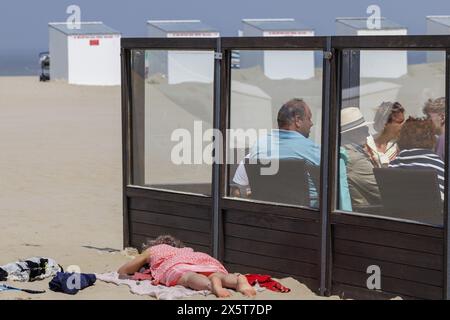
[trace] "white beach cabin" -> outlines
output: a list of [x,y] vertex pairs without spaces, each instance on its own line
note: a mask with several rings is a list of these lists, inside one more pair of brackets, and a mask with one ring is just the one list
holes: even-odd
[[67,23],[49,23],[49,49],[51,62],[50,63],[50,76],[51,80],[61,80],[66,81],[70,84],[83,85],[94,85],[109,86],[120,85],[121,81],[120,42],[121,34],[100,22],[83,22],[75,26],[80,28],[75,28]]
[[[437,16],[426,16],[427,26],[427,35],[450,35],[450,15],[441,15]],[[445,51],[427,51],[427,62],[432,63],[440,63],[444,62],[445,58]]]
[[[385,50],[381,52],[379,51],[362,50],[360,56],[360,72],[361,78],[398,78],[408,73],[407,72],[408,60],[406,51],[393,51]],[[390,35],[407,35],[407,28],[403,27],[398,24],[384,18],[380,18],[380,29],[370,29],[368,25],[370,21],[367,17],[344,17],[342,18],[336,18],[336,35],[343,35],[371,36]]]
[[[169,84],[175,84],[185,82],[200,82],[209,83],[213,82],[214,68],[214,51],[180,51],[170,50],[153,54],[152,59],[145,59],[151,63],[147,67],[150,76],[159,73],[166,77]],[[167,38],[216,38],[220,36],[219,32],[203,23],[199,20],[147,20],[148,37]],[[205,63],[205,61],[210,61],[210,63]]]
[[[256,66],[260,66],[267,77],[276,80],[289,78],[303,80],[315,77],[314,51],[278,51],[274,50],[252,51],[247,51],[240,52],[240,68],[248,68]],[[288,18],[284,19],[243,19],[242,37],[281,37],[290,36],[297,37],[314,36],[314,30],[304,27],[293,19]]]

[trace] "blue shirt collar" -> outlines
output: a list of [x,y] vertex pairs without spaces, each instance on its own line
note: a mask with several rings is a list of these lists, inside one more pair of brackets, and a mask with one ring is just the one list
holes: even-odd
[[302,138],[307,139],[302,134],[296,131],[291,130],[279,129],[272,129],[271,134],[274,136],[283,136],[284,138],[288,137],[297,138]]

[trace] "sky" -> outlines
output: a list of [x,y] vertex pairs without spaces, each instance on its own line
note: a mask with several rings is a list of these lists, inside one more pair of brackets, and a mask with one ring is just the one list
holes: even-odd
[[74,4],[81,7],[81,21],[102,21],[109,26],[121,32],[123,36],[146,36],[146,21],[152,19],[199,19],[220,31],[222,36],[235,36],[243,18],[294,18],[305,26],[313,28],[317,35],[333,35],[335,31],[335,18],[345,16],[368,16],[366,10],[369,5],[378,5],[381,10],[381,15],[408,28],[409,34],[426,34],[426,15],[450,15],[450,1],[446,0],[409,1],[403,0],[261,0],[129,0],[125,1],[117,0],[0,0],[0,74],[6,61],[21,60],[34,59],[40,51],[48,51],[48,22],[65,22],[69,16],[66,12],[67,7]]

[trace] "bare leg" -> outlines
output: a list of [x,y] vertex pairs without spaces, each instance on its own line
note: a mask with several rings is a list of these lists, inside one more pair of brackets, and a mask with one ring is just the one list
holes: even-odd
[[252,286],[248,282],[246,277],[242,275],[218,273],[216,273],[210,276],[212,282],[213,277],[221,279],[221,285],[226,288],[234,289],[239,292],[246,296],[255,296],[256,292]]
[[177,284],[197,291],[206,290],[212,290],[211,281],[209,278],[203,275],[193,272],[187,272],[178,280]]
[[222,281],[221,277],[217,276],[219,274],[213,274],[209,276],[209,278],[211,281],[212,287],[212,291],[217,297],[222,298],[230,297],[231,295],[229,291],[224,288],[223,289]]
[[256,295],[256,291],[249,283],[247,279],[244,275],[238,275],[237,278],[237,285],[236,290],[246,296],[251,297]]

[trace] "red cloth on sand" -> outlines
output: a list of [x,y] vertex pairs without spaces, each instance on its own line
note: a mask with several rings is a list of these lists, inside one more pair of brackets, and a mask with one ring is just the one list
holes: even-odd
[[257,283],[262,287],[267,288],[267,289],[272,291],[286,293],[291,291],[290,289],[284,286],[278,282],[272,279],[270,275],[252,274],[247,274],[246,277],[249,283],[253,286]]

